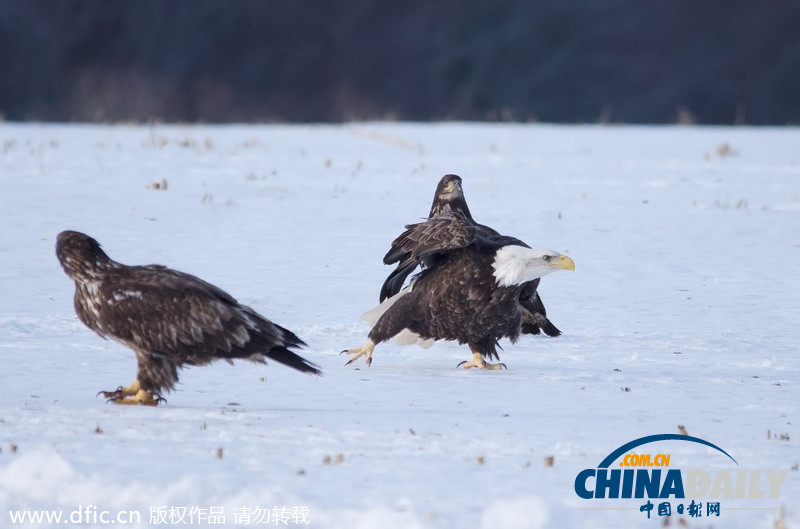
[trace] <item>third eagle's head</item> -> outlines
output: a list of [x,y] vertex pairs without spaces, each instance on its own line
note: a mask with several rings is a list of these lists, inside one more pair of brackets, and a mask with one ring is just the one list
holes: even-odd
[[453,174],[446,174],[440,180],[437,186],[430,212],[429,218],[441,216],[449,210],[461,214],[468,219],[472,221],[472,217],[466,202],[462,186],[462,180],[460,176]]

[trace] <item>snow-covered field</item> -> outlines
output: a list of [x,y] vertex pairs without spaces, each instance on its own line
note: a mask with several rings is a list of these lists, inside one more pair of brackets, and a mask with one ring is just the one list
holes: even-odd
[[[0,123],[0,397],[0,527],[12,527],[11,510],[55,510],[86,527],[106,527],[96,513],[123,511],[117,526],[204,526],[224,520],[227,525],[350,528],[656,527],[665,520],[638,511],[643,500],[583,500],[574,493],[575,476],[626,442],[648,435],[684,431],[724,448],[743,469],[790,469],[776,500],[721,500],[720,518],[678,516],[690,527],[800,527],[800,420],[800,129],[359,123],[337,126],[69,126]],[[376,304],[381,282],[390,269],[380,259],[403,225],[426,216],[436,183],[448,171],[462,176],[467,199],[475,219],[532,244],[569,254],[577,272],[548,275],[540,288],[550,318],[565,334],[555,339],[526,336],[500,353],[507,372],[458,371],[456,364],[470,356],[466,347],[443,341],[426,350],[387,343],[377,347],[372,366],[347,366],[340,350],[364,343],[368,329],[358,316]],[[159,263],[201,276],[307,340],[306,358],[322,366],[325,377],[310,377],[276,365],[224,364],[182,370],[180,387],[158,408],[113,406],[94,394],[134,380],[133,352],[96,336],[78,321],[72,307],[73,286],[54,258],[54,237],[63,229],[81,230],[98,239],[112,258],[127,264]],[[675,468],[725,469],[731,462],[699,444],[669,443],[650,451],[671,453]]]

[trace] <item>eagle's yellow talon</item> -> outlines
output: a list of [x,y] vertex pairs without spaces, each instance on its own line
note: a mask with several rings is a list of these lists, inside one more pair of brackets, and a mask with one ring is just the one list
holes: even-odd
[[365,345],[355,348],[342,351],[343,352],[339,354],[347,354],[352,355],[349,361],[344,365],[346,366],[351,364],[360,357],[364,356],[366,365],[370,367],[372,360],[372,354],[374,350],[376,344],[372,341],[368,341]]
[[486,362],[481,354],[473,351],[473,358],[469,361],[463,361],[458,364],[457,368],[469,369],[473,368],[489,370],[496,370],[507,369],[507,366],[503,363],[499,363],[495,364]]
[[132,383],[129,387],[124,387],[120,386],[114,391],[100,391],[97,395],[103,395],[107,402],[129,405],[135,404],[155,406],[161,403],[166,403],[166,399],[157,394],[148,392],[142,389],[138,380]]

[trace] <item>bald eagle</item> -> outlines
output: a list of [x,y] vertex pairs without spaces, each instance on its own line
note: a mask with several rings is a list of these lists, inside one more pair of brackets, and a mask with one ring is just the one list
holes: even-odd
[[443,339],[469,345],[473,358],[458,365],[463,368],[498,369],[505,365],[488,363],[485,359],[499,359],[496,348],[498,340],[505,337],[514,342],[520,336],[523,316],[520,296],[530,281],[557,270],[574,270],[574,262],[570,258],[552,250],[533,250],[516,238],[499,235],[485,236],[482,230],[458,211],[450,211],[421,223],[410,225],[392,244],[392,250],[405,254],[413,261],[427,263],[426,267],[412,280],[411,284],[368,313],[368,319],[374,322],[365,345],[344,351],[351,356],[348,365],[363,356],[369,366],[376,345],[394,337],[408,335],[422,342]]
[[320,374],[319,368],[290,350],[306,346],[304,342],[292,332],[271,322],[248,307],[240,304],[226,292],[194,276],[159,265],[129,266],[110,260],[95,239],[75,231],[63,231],[57,236],[56,255],[65,272],[75,282],[74,308],[80,320],[103,338],[111,338],[135,351],[138,367],[136,380],[128,387],[98,392],[114,403],[156,405],[162,400],[160,392],[172,390],[178,380],[178,369],[186,365],[206,365],[220,358],[230,362],[237,358],[263,363],[269,358],[305,373]]
[[[497,237],[501,235],[491,227],[477,223],[472,216],[464,196],[461,176],[446,173],[440,180],[436,189],[428,218],[434,218],[452,212],[458,214],[475,227],[476,233],[485,238]],[[561,331],[547,319],[546,310],[538,293],[539,277],[525,284],[520,295],[520,302],[523,321],[521,331],[525,334],[539,334],[542,330],[550,337],[560,336]],[[438,255],[430,255],[421,262],[411,257],[411,252],[393,246],[384,258],[384,265],[397,263],[397,267],[389,275],[382,286],[379,298],[381,302],[399,292],[408,276],[420,265],[424,268],[437,259]]]

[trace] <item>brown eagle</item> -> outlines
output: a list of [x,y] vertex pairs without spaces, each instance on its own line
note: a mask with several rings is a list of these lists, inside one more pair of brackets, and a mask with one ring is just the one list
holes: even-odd
[[[461,176],[448,174],[442,177],[437,186],[428,218],[434,218],[450,212],[456,213],[474,226],[477,234],[485,238],[497,237],[501,235],[491,227],[477,223],[472,216],[464,196]],[[541,279],[537,278],[525,285],[520,294],[520,302],[523,320],[521,331],[525,334],[539,334],[542,330],[550,337],[560,336],[561,332],[547,317],[545,308],[537,290]],[[399,292],[408,276],[420,265],[424,268],[430,265],[438,258],[438,254],[429,255],[421,262],[414,258],[408,248],[401,249],[393,246],[384,258],[385,265],[397,263],[397,267],[389,275],[382,286],[379,298],[381,302]]]
[[411,261],[427,263],[422,271],[402,290],[365,315],[372,325],[368,343],[342,352],[351,355],[348,365],[363,356],[369,366],[375,345],[394,337],[400,337],[407,343],[415,341],[423,345],[439,339],[452,340],[468,344],[472,352],[472,359],[458,364],[462,368],[499,369],[505,365],[488,363],[485,359],[499,359],[496,348],[498,340],[505,337],[514,342],[520,336],[524,310],[519,298],[530,282],[556,270],[574,270],[574,262],[570,258],[552,250],[533,250],[516,238],[499,235],[488,235],[459,211],[450,211],[411,226],[392,243],[392,251],[406,255]]
[[194,276],[159,265],[129,266],[114,261],[107,256],[95,239],[75,231],[63,231],[57,237],[56,254],[65,272],[75,283],[74,307],[80,320],[103,338],[110,338],[130,348],[135,352],[138,368],[136,380],[129,386],[99,393],[114,403],[156,405],[163,400],[160,392],[172,390],[178,380],[178,369],[186,365],[205,365],[220,359],[232,362],[236,357],[264,364],[266,357],[303,372],[320,375],[320,369],[291,350],[306,346],[304,342],[292,332],[269,321],[219,288]]

